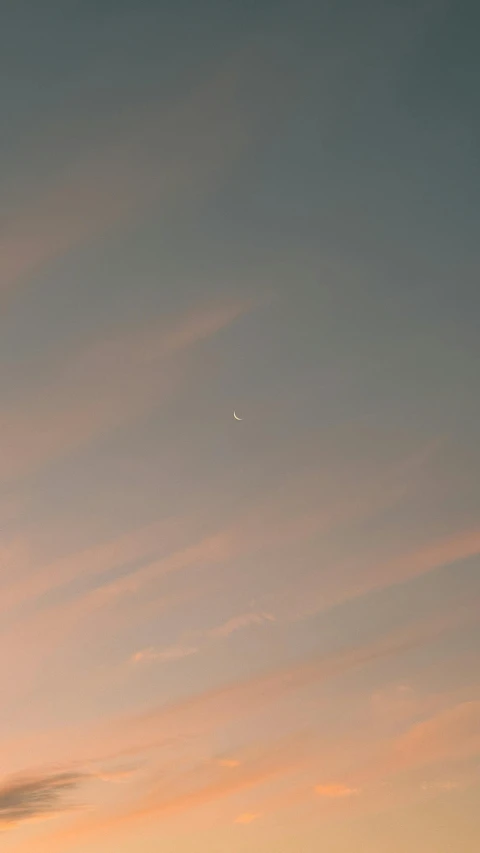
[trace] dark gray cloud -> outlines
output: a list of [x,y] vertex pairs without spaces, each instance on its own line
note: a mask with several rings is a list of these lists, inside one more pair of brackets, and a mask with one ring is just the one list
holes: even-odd
[[70,803],[64,799],[64,795],[78,787],[85,777],[84,774],[71,772],[58,773],[35,777],[16,777],[8,779],[0,788],[0,825],[12,824],[39,816],[52,814],[70,807]]

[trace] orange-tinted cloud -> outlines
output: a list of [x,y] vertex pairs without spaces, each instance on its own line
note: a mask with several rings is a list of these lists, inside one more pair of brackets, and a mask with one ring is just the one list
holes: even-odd
[[480,701],[470,701],[442,711],[435,716],[415,725],[404,735],[397,740],[394,746],[394,753],[399,767],[473,758],[480,753]]
[[174,388],[179,376],[180,365],[172,357],[188,350],[228,325],[251,308],[252,304],[249,300],[238,301],[212,302],[192,310],[166,327],[164,318],[160,318],[132,331],[127,331],[91,348],[67,364],[55,382],[0,413],[3,441],[0,457],[0,480],[11,480],[31,472],[54,459],[60,458],[116,426],[138,418],[160,405],[163,398]]
[[120,811],[96,817],[86,817],[74,823],[70,828],[48,836],[45,840],[45,847],[39,839],[38,850],[68,850],[80,840],[97,839],[134,829],[137,824],[145,825],[145,822],[163,820],[192,811],[262,785],[289,773],[305,761],[305,752],[301,739],[295,736],[284,741],[261,749],[234,768],[224,768],[215,763],[191,769],[187,774],[159,781],[154,790]]
[[161,661],[165,662],[178,660],[198,653],[198,648],[191,646],[186,646],[176,645],[160,649],[156,649],[152,647],[147,648],[135,653],[132,657],[133,663],[139,663],[153,661]]
[[274,617],[270,614],[259,612],[252,612],[233,617],[221,625],[214,628],[209,631],[209,635],[214,638],[222,638],[230,636],[233,633],[253,625],[260,625],[274,621]]
[[[235,720],[245,719],[296,690],[327,681],[356,668],[393,655],[406,648],[410,648],[420,639],[414,633],[409,637],[386,637],[372,646],[348,650],[326,659],[318,658],[218,688],[154,710],[149,713],[108,721],[93,733],[56,730],[54,742],[48,737],[44,744],[48,750],[54,745],[61,755],[70,754],[72,766],[79,767],[79,772],[96,778],[109,777],[110,771],[100,767],[120,761],[127,756],[152,756],[159,747],[177,739],[177,748],[183,739],[205,737]],[[305,760],[311,763],[313,756],[311,750],[302,750],[297,742],[288,754],[290,758],[279,766],[272,759],[274,767],[251,755],[214,760],[205,777],[205,767],[188,781],[188,791],[175,790],[170,783],[155,795],[148,795],[143,803],[134,804],[123,814],[88,819],[66,836],[62,835],[57,847],[48,848],[67,850],[79,833],[83,839],[83,833],[116,833],[121,827],[151,819],[155,820],[196,808],[256,785],[289,771],[291,761]],[[360,772],[352,785],[330,780],[316,785],[315,793],[325,800],[345,800],[360,792],[364,782],[373,779],[371,767],[368,772]],[[407,745],[416,742],[409,752],[417,754],[419,741],[428,746],[427,752],[431,752],[432,733],[439,727],[431,726],[422,729],[421,737],[410,734],[396,744],[388,768],[385,762],[375,770],[374,777],[390,772],[398,772],[399,758]],[[451,717],[442,718],[441,732],[455,733],[457,724],[464,725],[466,721],[476,725],[480,717],[477,704],[470,704]],[[309,800],[307,789],[292,796],[291,803]],[[94,763],[101,769],[92,770],[92,754],[97,751]],[[213,778],[214,766],[222,771],[218,778]]]
[[252,813],[246,812],[248,813],[243,813],[239,815],[235,818],[235,823],[238,824],[244,824],[242,825],[250,824],[258,819],[262,816],[258,813]]
[[[288,491],[293,501],[279,500],[276,493],[265,496],[222,530],[204,536],[195,543],[182,546],[182,538],[176,535],[187,525],[185,520],[166,520],[139,531],[128,533],[116,540],[93,547],[45,566],[38,566],[32,560],[31,571],[21,573],[22,579],[16,583],[10,580],[3,592],[0,606],[10,607],[26,598],[33,598],[69,582],[78,576],[96,575],[145,556],[145,564],[125,577],[107,581],[100,587],[82,594],[84,600],[65,605],[66,609],[81,613],[108,603],[119,596],[134,593],[153,580],[171,572],[209,564],[213,565],[263,550],[276,550],[290,544],[306,542],[312,537],[346,524],[358,513],[362,516],[389,502],[388,483],[382,475],[381,482],[362,484],[360,491],[363,496],[371,491],[373,503],[370,507],[350,494],[346,501],[337,499],[330,509],[323,509],[324,495],[317,510],[308,514],[294,514],[296,496],[310,487],[303,477],[290,484]],[[140,364],[148,363],[156,352],[164,351],[165,342],[162,336],[144,334],[136,336],[125,335],[92,350],[78,361],[76,369],[80,374],[109,376],[112,365],[117,369],[122,362],[124,350],[128,353],[127,363],[134,359]],[[304,579],[305,599],[300,607],[293,605],[296,597],[291,589],[270,598],[268,609],[239,615],[212,629],[210,635],[221,637],[250,624],[273,621],[274,616],[270,609],[277,610],[281,618],[297,618],[318,611],[318,589],[309,589],[308,579]],[[212,334],[218,323],[234,319],[238,310],[247,309],[245,305],[232,304],[228,306],[211,306],[213,311],[198,315],[199,329],[195,324],[193,316],[178,324],[180,337],[185,345],[185,329],[189,327],[190,343],[205,333],[207,321]],[[342,573],[333,572],[322,581],[321,600],[325,608],[349,596],[348,579]],[[155,555],[160,540],[164,554]]]
[[56,560],[44,566],[35,565],[33,560],[27,575],[23,572],[20,580],[16,582],[13,576],[8,578],[8,584],[2,592],[2,607],[10,608],[26,599],[39,596],[51,589],[60,587],[79,577],[94,577],[111,569],[156,553],[161,542],[164,548],[170,542],[175,542],[178,536],[180,524],[178,519],[166,518],[127,532],[112,540],[95,545]]
[[264,74],[267,67],[258,52],[241,50],[233,58],[181,102],[159,112],[158,102],[138,108],[125,105],[123,127],[117,121],[108,138],[99,141],[96,153],[80,162],[74,162],[38,197],[17,210],[4,227],[0,243],[0,294],[8,294],[30,277],[70,251],[99,238],[114,227],[124,223],[148,205],[160,203],[166,215],[180,205],[196,200],[213,185],[246,149],[259,128],[259,115],[246,107],[240,108],[236,93],[253,82],[253,68]]
[[[135,746],[137,753],[175,737],[203,736],[222,727],[235,720],[245,720],[292,693],[315,684],[321,684],[362,666],[393,656],[405,649],[411,648],[423,640],[414,633],[410,636],[395,636],[383,638],[370,646],[347,650],[327,658],[319,657],[271,672],[261,673],[246,680],[225,685],[149,711],[143,714],[110,721],[105,727],[101,726],[96,736],[103,743],[103,759],[122,756],[129,743]],[[115,744],[124,744],[117,753]]]
[[376,567],[367,573],[367,582],[374,583],[378,587],[383,579],[382,585],[401,583],[408,579],[443,567],[480,554],[480,530],[474,528],[444,537],[415,551],[401,555],[391,560],[386,560],[382,565]]
[[343,784],[337,783],[330,783],[315,786],[315,793],[319,796],[327,798],[343,798],[358,795],[360,792],[358,788],[352,788]]
[[424,636],[418,637],[414,631],[411,635],[384,637],[369,646],[348,649],[326,657],[315,657],[288,667],[260,673],[247,679],[222,685],[138,714],[131,714],[107,720],[87,729],[64,729],[57,727],[53,741],[48,733],[37,732],[33,739],[15,743],[11,740],[3,746],[18,759],[19,755],[31,756],[34,745],[36,762],[55,761],[66,754],[72,762],[87,763],[119,760],[129,756],[139,756],[165,743],[180,741],[185,738],[206,736],[235,720],[245,721],[298,690],[325,683],[343,674],[392,656],[421,642]]
[[287,618],[304,618],[327,609],[378,590],[396,586],[412,580],[417,577],[467,559],[480,553],[480,532],[475,528],[442,538],[418,549],[404,552],[393,558],[377,559],[371,561],[350,557],[343,563],[332,564],[330,572],[319,579],[316,573],[305,579],[300,590],[297,585],[284,594],[282,610]]
[[91,776],[102,781],[122,784],[130,780],[137,772],[137,768],[122,768],[113,770],[103,769],[91,773]]
[[[413,724],[402,734],[377,744],[371,761],[367,762],[356,774],[357,782],[363,786],[375,785],[380,782],[400,780],[412,773],[417,774],[420,769],[435,775],[426,783],[414,782],[419,790],[440,791],[445,777],[454,775],[455,766],[466,766],[480,756],[480,701],[474,699],[441,709],[428,718]],[[438,771],[442,774],[439,780]]]

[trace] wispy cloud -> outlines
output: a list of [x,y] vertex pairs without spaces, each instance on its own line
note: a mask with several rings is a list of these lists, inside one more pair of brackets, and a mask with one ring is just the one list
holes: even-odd
[[[245,722],[281,700],[313,685],[326,684],[341,675],[394,656],[422,642],[424,636],[408,635],[383,637],[370,645],[342,650],[327,656],[314,657],[291,666],[261,672],[247,679],[234,681],[143,712],[110,719],[85,730],[77,728],[67,729],[57,728],[54,745],[57,752],[53,753],[50,737],[43,740],[37,732],[35,740],[37,749],[36,760],[57,760],[67,753],[71,761],[80,762],[102,762],[124,760],[126,755],[139,757],[164,743],[175,742],[184,738],[207,736],[236,720]],[[32,745],[10,742],[7,747],[19,754],[22,749],[28,754]]]
[[[398,498],[398,486],[394,472],[391,478],[383,472],[381,476],[362,484],[348,484],[348,494],[330,500],[330,494],[311,494],[312,502],[318,503],[318,508],[305,513],[298,513],[296,502],[298,496],[312,489],[311,477],[295,477],[285,491],[292,496],[292,507],[288,499],[279,498],[277,492],[268,494],[231,521],[225,528],[205,536],[198,542],[152,562],[135,572],[135,576],[118,580],[110,590],[119,593],[135,584],[139,588],[150,580],[172,572],[208,563],[212,565],[263,551],[272,553],[294,543],[306,543],[318,536],[375,514],[379,509],[383,509]],[[226,635],[250,624],[275,621],[276,615],[267,607],[254,613],[240,614],[211,629],[213,635]],[[299,611],[301,616],[318,608],[314,591],[308,589],[310,606]],[[296,615],[291,605],[292,591],[289,587],[285,595],[288,618]],[[322,591],[322,596],[327,598],[327,606],[337,602],[336,596],[329,597],[329,589]],[[282,610],[282,598],[275,594],[270,600]],[[343,575],[334,573],[332,583],[342,584]],[[318,588],[317,574],[314,580]]]
[[[33,598],[69,582],[77,576],[98,575],[137,559],[145,557],[144,564],[124,577],[105,580],[101,586],[84,594],[85,601],[76,605],[76,610],[99,606],[125,594],[130,594],[169,573],[205,565],[214,565],[261,551],[275,551],[294,543],[307,543],[311,538],[349,524],[352,519],[361,518],[389,503],[388,484],[382,475],[382,483],[365,483],[360,490],[363,494],[372,489],[373,505],[368,507],[351,495],[347,501],[337,500],[328,510],[324,508],[325,496],[320,499],[318,509],[307,514],[294,514],[296,495],[308,488],[303,479],[289,484],[288,494],[292,496],[292,504],[273,495],[267,495],[221,529],[195,540],[195,534],[188,536],[191,521],[167,520],[124,535],[115,540],[89,548],[45,566],[32,562],[31,571],[21,572],[22,580],[12,583],[11,578],[2,596],[2,605],[9,608],[26,597]],[[356,594],[363,594],[378,585],[361,578],[378,572],[367,566],[360,574],[354,558],[348,572],[335,570],[326,577],[303,577],[301,589],[288,587],[271,595],[258,611],[237,614],[211,630],[211,637],[226,636],[250,625],[272,622],[278,616],[279,620],[302,618],[346,599],[351,595],[350,576],[355,574]],[[165,352],[163,336],[155,333],[120,337],[84,354],[74,369],[82,375],[105,375],[105,388],[113,371],[133,360],[140,364],[149,363],[153,353]],[[218,322],[233,320],[239,311],[249,310],[244,303],[218,307],[214,305],[200,317],[197,330],[194,315],[179,325],[179,336],[185,346],[185,329],[189,327],[191,343],[204,333],[207,325],[212,334]],[[52,453],[61,452],[62,446],[73,448],[79,436],[65,436]],[[182,537],[175,534],[181,529],[193,543],[182,546]],[[381,583],[388,583],[388,576],[382,575],[378,567]],[[136,410],[134,406],[131,414],[128,410],[120,417],[131,417]],[[158,541],[162,541],[162,554],[158,555]],[[89,432],[100,425],[90,424]],[[395,481],[389,484],[396,494]],[[71,371],[67,369],[67,379],[71,380]],[[410,554],[403,560],[408,566]],[[178,346],[170,341],[167,348]],[[122,405],[129,404],[122,396]]]
[[[79,576],[92,578],[109,570],[149,556],[158,552],[161,543],[164,548],[178,538],[180,523],[178,519],[166,518],[129,531],[111,540],[78,551],[42,566],[37,565],[31,557],[27,560],[28,554],[22,548],[19,556],[24,557],[29,571],[19,572],[17,548],[15,552],[17,559],[14,572],[7,578],[8,584],[2,592],[2,603],[5,608],[10,608],[25,600],[40,596],[53,588],[57,588],[67,584]],[[15,581],[15,574],[21,574],[21,580]]]
[[[56,745],[63,754],[68,749],[73,763],[81,768],[74,778],[80,781],[88,777],[115,781],[115,777],[123,778],[122,767],[115,769],[115,764],[127,755],[137,760],[143,755],[155,756],[157,750],[174,738],[204,738],[237,720],[242,721],[297,691],[329,681],[351,671],[388,658],[414,646],[423,637],[387,637],[371,646],[343,651],[326,658],[317,658],[275,671],[261,674],[242,682],[229,684],[141,714],[108,721],[85,739],[86,734],[56,731]],[[77,833],[115,833],[123,826],[180,814],[288,773],[302,760],[313,766],[314,753],[296,740],[286,750],[275,748],[256,758],[255,753],[212,760],[209,765],[184,778],[186,790],[169,781],[154,794],[146,794],[144,800],[131,804],[122,814],[86,819],[67,835],[52,839],[52,849],[67,850]],[[353,784],[329,779],[314,786],[313,793],[326,801],[349,800],[361,792],[365,783],[409,766],[408,756],[418,764],[445,757],[471,755],[472,747],[480,748],[477,729],[479,716],[478,702],[466,704],[413,728],[392,745],[389,759],[357,773]],[[92,751],[98,752],[94,761],[99,770],[92,769]],[[241,814],[261,814],[254,809]],[[306,790],[299,801],[308,797]]]
[[454,781],[450,780],[438,780],[431,782],[426,782],[422,783],[421,787],[422,791],[445,792],[457,790],[460,786],[459,782]]
[[[135,652],[131,658],[132,663],[165,662],[174,661],[197,654],[201,650],[199,645],[174,644],[165,648],[148,647]],[[197,636],[197,640],[208,639],[224,639],[236,632],[254,625],[260,625],[274,621],[274,617],[269,614],[251,612],[231,619],[219,626]]]
[[398,767],[414,765],[424,765],[444,761],[452,761],[473,758],[480,754],[480,701],[469,701],[444,710],[429,719],[415,725],[394,744],[395,761]]
[[137,772],[137,768],[126,767],[128,768],[102,769],[94,771],[90,775],[99,780],[105,782],[122,784],[128,782]]
[[360,794],[359,788],[352,788],[346,785],[339,783],[328,783],[328,784],[315,785],[315,792],[318,796],[322,797],[335,799],[349,797]]
[[225,638],[238,631],[254,625],[261,625],[266,623],[275,621],[274,616],[270,614],[261,612],[253,612],[239,615],[228,620],[224,623],[212,629],[208,633],[211,638]]
[[235,824],[250,824],[259,819],[262,816],[258,813],[247,812],[238,815],[235,819]]
[[480,529],[469,529],[443,537],[416,550],[402,554],[390,560],[386,560],[380,565],[375,566],[367,572],[366,581],[371,585],[376,587],[402,583],[409,579],[467,559],[480,553]]
[[443,537],[414,550],[408,550],[393,557],[386,555],[384,559],[351,556],[343,562],[332,562],[331,570],[328,575],[315,573],[304,579],[300,591],[297,584],[288,588],[279,601],[280,610],[286,619],[301,619],[379,590],[396,587],[419,577],[480,554],[480,532],[475,528]]
[[253,713],[256,708],[264,706],[291,692],[314,683],[320,683],[336,677],[342,673],[398,653],[416,642],[416,637],[387,637],[374,644],[356,649],[348,649],[330,657],[317,657],[290,667],[259,675],[246,681],[225,686],[186,700],[180,704],[150,712],[143,719],[144,726],[170,718],[178,723],[191,717],[198,723],[200,718],[209,725],[215,725],[215,714],[231,716],[246,713]]
[[282,699],[309,686],[327,683],[343,674],[391,657],[422,642],[423,636],[411,635],[384,637],[372,645],[342,651],[327,657],[316,657],[292,666],[262,673],[245,680],[228,684],[146,712],[138,715],[110,721],[106,727],[101,726],[98,733],[105,750],[111,750],[111,756],[116,755],[115,751],[121,743],[119,758],[133,735],[138,755],[146,748],[174,737],[201,737],[235,720],[245,721]]
[[31,778],[16,778],[5,781],[0,787],[0,826],[9,826],[43,817],[54,816],[60,812],[73,807],[64,800],[64,795],[76,789],[84,780],[84,774],[68,773],[59,773]]
[[393,725],[413,717],[418,711],[419,701],[412,687],[407,684],[395,684],[375,690],[371,697],[371,707],[375,719],[384,721],[387,720],[389,725]]
[[33,393],[0,412],[5,449],[0,455],[0,480],[12,481],[86,444],[116,426],[143,416],[158,407],[175,386],[181,374],[181,366],[173,357],[185,352],[230,324],[253,306],[248,300],[214,301],[191,310],[183,316],[175,318],[167,326],[163,317],[135,329],[116,334],[68,361],[60,377],[37,393]]
[[197,647],[189,646],[174,645],[163,649],[157,649],[150,647],[137,652],[131,657],[134,663],[140,663],[154,661],[168,662],[177,660],[197,654],[199,650]]
[[45,848],[39,839],[38,849],[67,850],[81,839],[110,837],[146,822],[164,820],[178,816],[268,783],[289,773],[305,761],[305,745],[302,739],[295,736],[254,751],[247,759],[234,768],[226,768],[213,762],[192,768],[186,774],[174,775],[166,780],[160,779],[151,790],[123,809],[96,817],[87,816],[76,822],[69,828],[47,836],[45,840]]
[[160,110],[157,101],[140,108],[125,104],[123,128],[117,121],[111,136],[99,142],[96,153],[81,162],[72,162],[40,196],[21,206],[5,225],[0,243],[0,294],[9,294],[27,279],[70,251],[99,238],[111,229],[124,223],[148,205],[159,204],[167,215],[178,206],[194,202],[214,185],[242,153],[264,125],[259,112],[240,105],[235,95],[254,83],[253,67],[265,77],[267,67],[257,50],[243,49],[181,102]]
[[[468,768],[480,757],[480,702],[475,699],[442,708],[424,719],[409,726],[401,734],[378,740],[369,760],[354,773],[358,785],[366,788],[387,782],[393,797],[395,785],[399,786],[400,798],[404,796],[403,789],[405,785],[418,791],[442,792],[445,778],[457,778],[456,768],[461,768],[460,778],[469,779],[472,775]],[[430,774],[428,781],[420,782],[418,776],[419,771]],[[421,704],[417,710],[422,711]]]

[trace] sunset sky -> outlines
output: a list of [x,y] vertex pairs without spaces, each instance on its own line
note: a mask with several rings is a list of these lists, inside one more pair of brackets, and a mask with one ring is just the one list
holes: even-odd
[[479,3],[470,0],[3,0],[0,31],[0,390],[0,845],[4,853],[475,853],[480,849],[480,344]]

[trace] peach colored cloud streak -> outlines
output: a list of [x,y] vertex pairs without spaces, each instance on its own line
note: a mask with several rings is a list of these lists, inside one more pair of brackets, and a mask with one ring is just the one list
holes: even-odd
[[[127,577],[105,582],[101,587],[85,594],[85,601],[78,604],[80,611],[87,607],[90,600],[93,608],[118,596],[138,590],[144,585],[168,573],[203,564],[211,565],[267,549],[273,551],[289,544],[302,543],[359,519],[368,518],[397,500],[397,471],[388,471],[348,489],[348,495],[311,494],[311,500],[319,505],[317,509],[306,513],[295,512],[296,496],[312,491],[308,478],[300,477],[289,483],[282,498],[276,492],[265,496],[223,530],[214,532],[184,547],[175,547],[181,540],[180,533],[190,522],[174,519],[157,522],[150,527],[124,534],[115,541],[97,545],[43,566],[36,565],[25,544],[18,541],[14,545],[18,558],[12,566],[15,575],[21,570],[22,580],[12,583],[11,575],[2,595],[0,605],[8,608],[68,583],[78,576],[99,575],[115,567],[152,554],[152,560]],[[73,366],[66,369],[65,384],[69,388],[73,377],[103,375],[105,386],[112,386],[112,378],[119,365],[149,363],[156,354],[178,349],[179,343],[193,345],[207,333],[213,334],[250,307],[249,303],[216,304],[181,321],[164,337],[151,328],[150,334],[122,335],[91,349],[76,360]],[[336,585],[341,591],[348,579],[342,572],[335,572],[326,579],[322,578],[322,598],[329,607],[337,602]],[[299,616],[318,609],[318,591],[309,588],[308,577],[303,584],[308,592],[309,608],[299,607]],[[276,595],[269,604],[282,613],[282,599]],[[287,613],[294,616],[292,591],[288,590]],[[222,633],[235,628],[237,623],[233,622],[212,630]],[[269,607],[262,614],[268,621],[274,615]],[[155,556],[160,541],[165,555]],[[76,442],[67,436],[64,442],[70,447]],[[348,595],[348,586],[339,597]],[[403,560],[407,565],[410,559],[408,554]],[[252,614],[246,614],[244,619],[251,620]],[[30,572],[25,571],[30,561]]]
[[359,794],[359,789],[355,788],[352,788],[340,783],[328,783],[315,786],[315,792],[318,796],[330,799],[331,798],[335,799],[349,797]]
[[210,637],[217,638],[225,638],[236,632],[254,625],[262,625],[275,621],[271,614],[260,612],[252,612],[239,615],[228,620],[224,623],[212,629],[208,632]]
[[[88,730],[64,730],[57,728],[53,744],[50,735],[37,732],[33,740],[36,751],[36,761],[54,761],[61,756],[69,755],[72,762],[111,760],[143,752],[172,739],[204,735],[227,724],[231,720],[246,719],[286,696],[315,684],[326,683],[342,674],[396,655],[423,642],[425,636],[414,629],[408,634],[387,636],[368,646],[342,651],[327,658],[318,657],[276,670],[264,672],[239,682],[233,682],[142,713],[109,720]],[[5,744],[5,753],[32,754],[30,741],[26,741],[23,747],[21,742]],[[50,751],[55,747],[55,755]],[[97,758],[91,758],[97,752]]]
[[95,155],[80,163],[73,163],[44,194],[12,215],[0,240],[0,293],[8,294],[30,277],[70,251],[100,237],[114,227],[124,223],[146,206],[159,202],[167,213],[179,205],[194,201],[214,185],[250,143],[259,119],[246,108],[239,109],[235,94],[252,81],[253,67],[258,71],[267,71],[258,52],[243,49],[239,51],[228,63],[182,102],[160,112],[156,103],[142,109],[126,108],[124,127],[115,127],[115,136],[101,143]]
[[142,416],[158,406],[173,389],[180,375],[181,364],[172,357],[186,352],[233,322],[252,307],[251,301],[212,302],[191,311],[166,328],[163,319],[103,342],[70,362],[56,382],[10,407],[0,410],[0,424],[3,438],[0,456],[0,480],[12,481],[86,444],[116,426]]
[[[176,739],[204,737],[236,720],[244,720],[293,692],[315,684],[324,683],[343,674],[410,649],[425,641],[426,632],[415,627],[407,634],[397,634],[383,638],[370,646],[346,650],[326,659],[318,658],[272,672],[263,673],[239,683],[228,684],[142,714],[109,721],[92,731],[56,731],[54,742],[49,735],[44,742],[51,762],[56,761],[52,746],[63,759],[70,753],[70,766],[92,773],[91,766],[123,759],[127,756],[152,756],[158,748]],[[160,798],[132,807],[125,816],[101,817],[92,824],[87,823],[82,832],[116,832],[119,827],[140,821],[178,814],[261,782],[262,776],[243,776],[242,769],[238,776],[238,786],[229,779],[224,792],[224,783],[200,785],[198,791]],[[389,772],[399,772],[399,756],[409,753],[422,756],[422,749],[418,750],[418,743],[424,743],[423,753],[427,760],[448,731],[451,740],[466,722],[472,731],[460,753],[457,746],[442,754],[464,754],[471,749],[472,742],[477,744],[478,703],[473,703],[423,728],[419,733],[414,729],[394,745]],[[347,799],[358,789],[373,778],[371,768],[366,772],[361,772],[353,784],[326,782],[319,786],[317,795],[328,800]],[[237,759],[216,761],[216,765],[226,771],[235,771],[244,766],[245,761]],[[389,765],[385,761],[375,769],[374,778],[387,772]],[[62,842],[74,845],[76,836],[72,830],[72,835],[62,836]],[[35,737],[36,750],[40,747],[42,739],[39,732]],[[308,795],[301,794],[299,802]]]
[[398,769],[414,765],[460,760],[480,756],[480,701],[469,701],[444,710],[435,716],[415,725],[395,743],[394,750]]
[[243,813],[239,815],[235,818],[235,823],[244,825],[249,824],[259,819],[262,816],[258,813],[254,813],[248,812],[247,813]]
[[[293,588],[283,595],[282,612],[286,618],[300,619],[310,616],[353,599],[362,597],[376,590],[384,589],[402,584],[422,575],[427,574],[480,554],[480,532],[476,528],[447,536],[412,551],[408,551],[393,558],[386,557],[383,561],[376,560],[369,562],[364,559],[363,564],[355,557],[350,558],[342,564],[333,564],[328,574],[323,573],[320,580],[316,573],[305,579],[300,595],[296,594]],[[273,602],[269,602],[269,606],[273,607]]]
[[135,653],[131,658],[134,663],[140,663],[154,661],[163,661],[161,662],[175,661],[198,653],[198,648],[191,646],[174,645],[161,649],[156,649],[152,647],[147,648]]
[[[257,519],[262,516],[262,510],[257,511],[252,526],[249,516],[222,532],[208,536],[185,548],[176,549],[175,544],[182,531],[182,524],[177,520],[168,520],[128,534],[114,541],[60,560],[50,565],[38,568],[17,584],[9,584],[2,597],[3,606],[8,608],[68,583],[79,576],[93,576],[141,557],[147,559],[146,565],[124,577],[107,582],[70,600],[44,609],[29,624],[29,632],[34,631],[37,621],[42,637],[41,646],[51,636],[59,639],[63,631],[71,631],[89,612],[110,606],[122,595],[134,596],[147,584],[169,573],[200,566],[211,567],[243,554],[254,553],[256,549],[278,547],[276,512],[269,518],[272,507],[263,515],[264,525],[260,530]],[[219,639],[242,627],[262,621],[269,622],[272,618],[265,610],[241,615],[211,630],[211,637]],[[436,618],[436,631],[440,632],[449,628],[469,613],[457,609],[450,614],[441,613]],[[454,548],[449,545],[446,549],[435,547],[427,548],[427,554],[465,555],[464,537],[453,537]],[[295,541],[304,534],[303,525],[292,522],[287,534]],[[339,591],[331,598],[330,605],[341,599],[344,580],[341,575],[330,581],[338,585]],[[160,541],[169,554],[149,562],[148,556],[158,549]],[[394,564],[409,566],[409,555]],[[393,579],[388,576],[380,578],[383,585],[388,585]],[[284,530],[280,536],[280,544],[289,540]],[[476,543],[476,536],[465,537],[470,550],[470,542]],[[137,612],[137,607],[130,614],[132,620]],[[427,633],[432,631],[430,622],[426,627]]]
[[262,785],[289,773],[305,761],[305,749],[301,738],[293,737],[261,749],[236,766],[225,768],[215,763],[203,764],[190,770],[187,774],[174,776],[165,781],[160,777],[157,783],[153,785],[153,791],[145,793],[123,809],[101,815],[85,816],[65,829],[52,832],[36,842],[38,850],[74,850],[79,842],[114,837],[120,832],[133,831],[138,824],[144,826],[146,822],[156,822],[184,814]]

